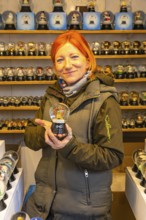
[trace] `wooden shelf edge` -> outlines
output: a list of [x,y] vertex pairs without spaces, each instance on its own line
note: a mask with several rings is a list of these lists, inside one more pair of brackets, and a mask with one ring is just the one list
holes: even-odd
[[41,80],[39,81],[35,80],[33,81],[0,81],[0,85],[39,85],[40,84],[42,85],[45,84],[43,85],[47,84],[45,85],[53,84],[57,81],[55,80]]
[[120,106],[121,110],[145,110],[146,109],[146,105],[144,106],[145,105],[141,106],[143,105],[140,105],[136,106]]
[[0,134],[24,134],[25,130],[10,130],[2,129],[1,131],[0,129]]
[[146,78],[136,78],[132,79],[114,79],[114,82],[117,83],[134,83],[141,82],[139,83],[146,82]]
[[132,128],[134,129],[130,128],[126,128],[128,129],[122,129],[122,130],[124,133],[129,132],[146,132],[146,128]]
[[10,106],[6,107],[0,106],[0,111],[10,111],[8,110],[13,111],[18,111],[16,110],[21,111],[34,111],[39,109],[39,106],[20,106],[16,107],[14,106]]
[[[146,30],[76,30],[79,32],[83,34],[145,34],[146,32]],[[69,31],[67,30],[0,30],[0,34],[58,34],[62,33],[66,31]]]

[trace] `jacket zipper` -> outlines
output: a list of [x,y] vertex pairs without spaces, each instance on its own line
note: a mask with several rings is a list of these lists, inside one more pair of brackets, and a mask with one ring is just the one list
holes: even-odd
[[90,195],[89,182],[89,177],[88,170],[86,169],[84,170],[85,178],[86,190],[86,194],[87,204],[90,205]]

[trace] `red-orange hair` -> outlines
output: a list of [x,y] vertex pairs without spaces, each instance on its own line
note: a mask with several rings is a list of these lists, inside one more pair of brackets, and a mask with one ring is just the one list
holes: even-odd
[[58,50],[58,49],[66,43],[68,42],[75,46],[89,61],[89,71],[90,69],[93,73],[95,71],[96,67],[96,61],[94,56],[87,41],[86,40],[78,31],[72,30],[71,30],[64,32],[65,33],[59,35],[54,41],[51,48],[51,58],[53,63],[55,63],[55,57]]

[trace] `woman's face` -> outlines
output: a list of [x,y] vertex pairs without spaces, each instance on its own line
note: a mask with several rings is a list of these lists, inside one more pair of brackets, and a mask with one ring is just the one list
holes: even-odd
[[70,43],[68,42],[66,43],[58,49],[58,50],[55,57],[55,69],[57,73],[57,75],[63,79],[68,85],[71,85],[75,83],[82,78],[85,74],[89,66],[89,62],[85,56],[73,45]]

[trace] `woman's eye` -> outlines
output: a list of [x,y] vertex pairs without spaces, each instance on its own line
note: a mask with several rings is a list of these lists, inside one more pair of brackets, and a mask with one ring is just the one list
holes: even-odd
[[74,55],[73,54],[72,59],[78,59],[79,56],[78,55]]
[[58,63],[62,62],[63,60],[63,58],[59,58],[55,61]]

